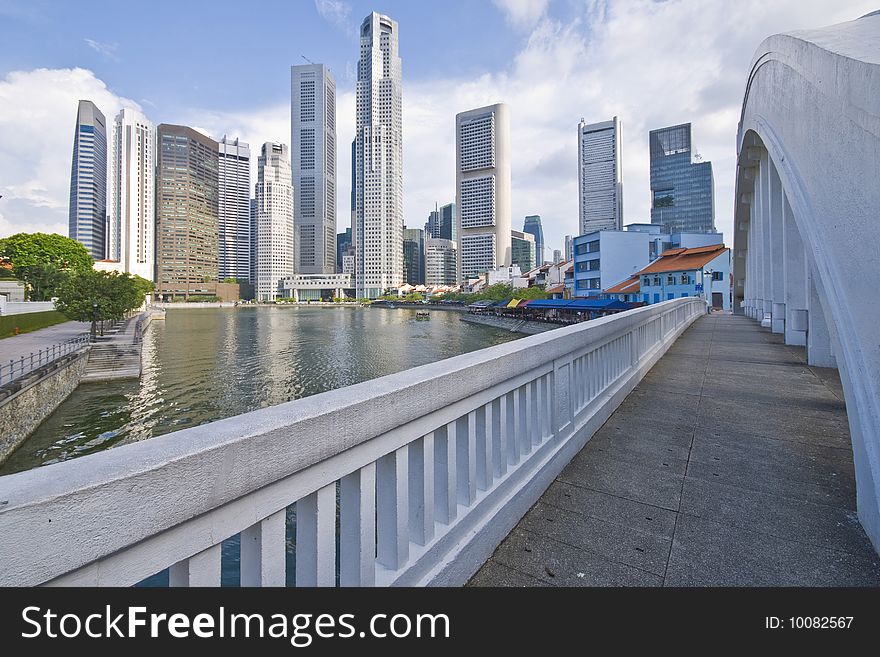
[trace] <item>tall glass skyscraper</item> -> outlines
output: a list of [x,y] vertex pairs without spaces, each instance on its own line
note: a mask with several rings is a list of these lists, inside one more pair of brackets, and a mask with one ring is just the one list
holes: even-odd
[[294,214],[296,230],[296,272],[306,274],[334,274],[336,267],[336,114],[335,81],[329,69],[323,63],[291,66],[291,164],[295,194]]
[[584,234],[598,230],[623,230],[622,195],[622,127],[616,115],[610,120],[589,125],[582,119],[578,126],[578,156],[580,231]]
[[536,256],[535,257],[536,262],[535,266],[542,266],[544,262],[544,242],[541,217],[538,215],[525,216],[523,232],[534,236]]
[[107,217],[107,132],[104,114],[89,100],[80,100],[78,106],[73,149],[70,189],[69,218],[69,237],[82,243],[95,260],[105,259],[106,252],[105,237]]
[[398,53],[398,23],[389,17],[374,12],[365,18],[360,27],[360,55],[356,88],[356,219],[353,232],[356,249],[355,287],[359,298],[376,298],[389,288],[396,288],[404,282],[403,255],[403,208],[402,79],[401,60]]
[[663,233],[706,233],[715,231],[714,214],[714,182],[711,162],[704,162],[692,153],[691,123],[653,130],[649,134],[650,158],[650,185],[652,196],[651,223],[661,225]]
[[456,114],[456,202],[458,229],[458,265],[460,281],[511,263],[511,176],[509,114],[507,105],[501,103]]
[[252,240],[250,210],[250,150],[249,145],[236,139],[230,141],[224,136],[219,143],[219,201],[218,205],[219,225],[219,277],[221,281],[227,278],[234,278],[240,281],[251,281]]
[[423,230],[419,229],[404,229],[403,234],[404,263],[405,275],[405,282],[411,285],[421,285],[425,284],[425,234]]

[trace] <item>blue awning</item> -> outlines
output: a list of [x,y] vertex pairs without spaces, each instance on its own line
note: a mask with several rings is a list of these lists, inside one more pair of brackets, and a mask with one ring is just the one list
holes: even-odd
[[594,310],[598,311],[603,310],[626,310],[632,307],[628,304],[615,299],[584,299],[566,300],[548,299],[546,300],[534,300],[529,303],[528,308],[552,309],[573,311],[573,312]]

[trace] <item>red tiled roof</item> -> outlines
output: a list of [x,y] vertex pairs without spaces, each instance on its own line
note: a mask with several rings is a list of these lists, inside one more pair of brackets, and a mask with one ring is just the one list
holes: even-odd
[[640,292],[640,278],[637,274],[630,278],[607,289],[604,293],[636,293]]
[[545,291],[548,293],[560,293],[564,292],[565,287],[564,284],[561,284],[556,286],[548,288]]
[[716,257],[729,250],[721,244],[689,249],[673,249],[665,251],[662,256],[637,273],[639,274],[685,271],[689,270],[700,269]]

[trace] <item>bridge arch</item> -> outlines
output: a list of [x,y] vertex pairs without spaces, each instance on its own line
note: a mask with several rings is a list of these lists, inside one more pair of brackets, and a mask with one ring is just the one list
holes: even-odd
[[736,309],[784,336],[786,344],[806,346],[809,365],[838,368],[844,390],[855,461],[859,518],[876,548],[880,549],[880,296],[877,292],[880,273],[880,11],[856,20],[825,28],[771,36],[760,45],[753,59],[738,129],[734,243],[734,296]]

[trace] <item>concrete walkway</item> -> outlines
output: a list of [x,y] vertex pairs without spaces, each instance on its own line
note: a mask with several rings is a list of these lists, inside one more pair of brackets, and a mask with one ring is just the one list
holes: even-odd
[[802,348],[784,346],[781,338],[742,316],[714,315],[701,318],[679,339],[555,481],[469,583],[480,586],[880,586],[880,560],[856,518],[852,453],[842,389],[836,371],[807,367]]
[[0,339],[0,363],[6,363],[11,359],[16,359],[23,355],[28,356],[31,352],[36,353],[41,349],[55,345],[89,332],[91,324],[87,322],[81,322],[69,321],[32,332]]

